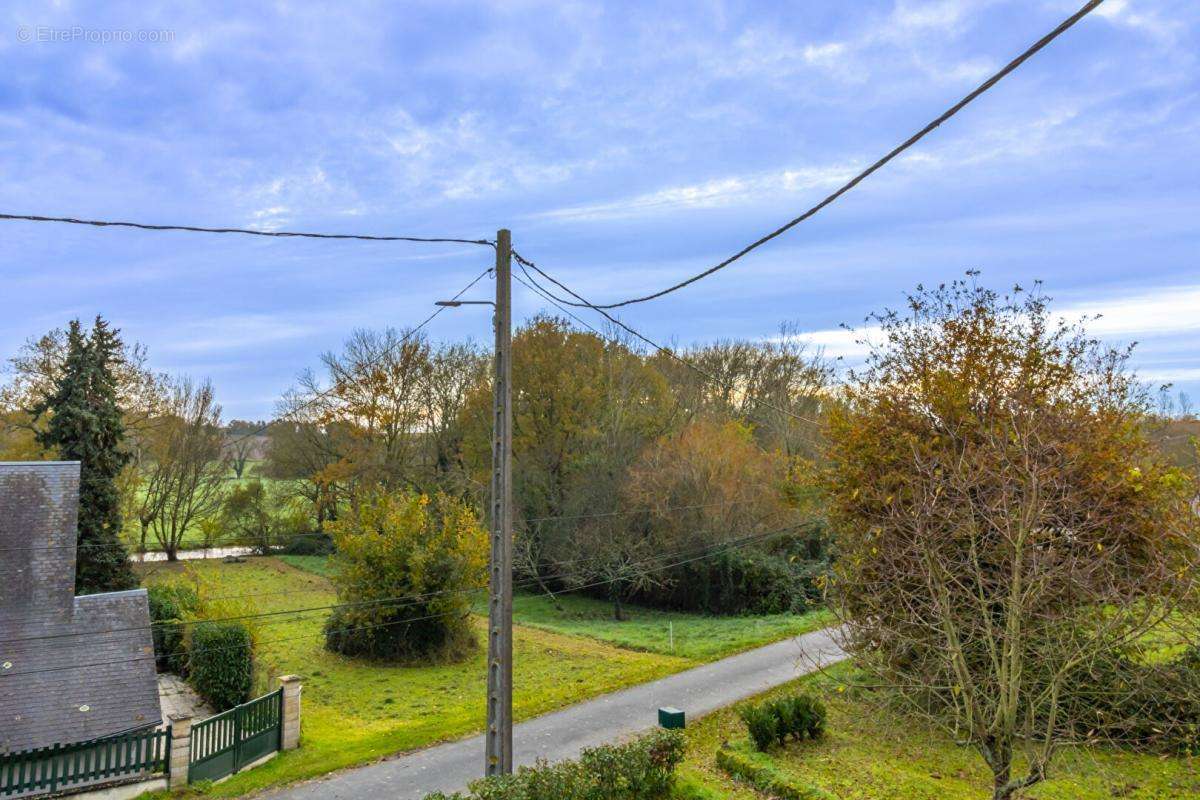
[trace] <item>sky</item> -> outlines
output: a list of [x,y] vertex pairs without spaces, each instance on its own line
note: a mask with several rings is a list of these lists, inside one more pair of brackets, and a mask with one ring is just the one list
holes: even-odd
[[[721,260],[796,215],[925,124],[1077,8],[1083,0],[888,0],[776,2],[440,2],[425,3],[6,3],[0,13],[0,212],[275,230],[480,238],[509,227],[516,249],[596,303],[661,288]],[[788,322],[844,366],[863,357],[850,332],[870,313],[902,305],[906,291],[980,271],[979,282],[998,289],[1040,281],[1064,316],[1102,315],[1090,329],[1117,345],[1137,341],[1134,362],[1144,380],[1200,396],[1200,9],[1193,0],[1108,0],[1098,10],[902,157],[815,217],[715,276],[665,298],[623,310],[620,318],[655,339],[679,344],[774,335]],[[0,356],[69,319],[102,314],[148,350],[154,368],[213,381],[228,418],[266,419],[296,376],[358,328],[411,327],[493,262],[491,249],[463,245],[275,239],[0,221]],[[443,312],[426,328],[432,340],[491,339],[488,307]],[[547,305],[517,284],[514,317],[519,323]],[[468,296],[486,300],[493,288],[485,279]]]

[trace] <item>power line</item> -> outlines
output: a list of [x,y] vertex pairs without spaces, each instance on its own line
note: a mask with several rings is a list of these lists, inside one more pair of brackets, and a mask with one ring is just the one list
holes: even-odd
[[[607,311],[608,307],[595,305],[518,253],[514,249],[513,254],[527,279],[538,288],[540,294],[563,311],[579,321],[577,316],[566,310],[560,303],[568,302],[541,286],[527,271],[526,267],[532,269],[580,301],[569,305],[589,308],[602,315],[611,322],[668,357],[699,374],[707,380],[714,383],[720,381],[717,377],[675,353],[672,349],[660,345]],[[755,402],[792,418],[811,424],[821,426],[820,422],[780,407],[760,398],[756,398]],[[583,322],[585,326],[603,336],[591,326]],[[522,281],[523,285],[530,286]]]
[[[735,500],[709,503],[656,508],[652,507],[582,514],[532,517],[522,521],[526,523],[537,523],[558,520],[571,520],[630,515],[642,513],[655,513],[737,505],[754,501],[752,500]],[[107,547],[112,546],[104,543],[83,543],[60,545],[37,545],[21,547],[0,547],[0,552],[52,550],[76,548]],[[287,541],[311,538],[329,538],[329,534],[321,532],[298,533],[287,537]],[[227,599],[268,595],[273,593],[256,593],[258,594],[239,595],[213,599]],[[156,560],[137,562],[143,564],[160,564],[173,562]],[[255,545],[234,545],[224,547],[255,547]],[[145,554],[160,553],[165,551],[145,551]],[[206,559],[180,559],[177,563],[189,560],[208,560]],[[270,553],[265,555],[289,555],[286,553]],[[220,546],[200,550],[222,549]]]
[[[709,547],[720,548],[712,552],[651,568],[647,571],[661,571],[719,555],[730,550],[760,541],[791,530],[799,529],[802,525],[794,525],[759,534],[729,543]],[[91,668],[118,664],[122,665],[167,656],[185,654],[185,650],[173,653],[134,657],[129,659],[83,664],[73,664],[0,674],[0,679],[65,670]],[[456,611],[439,613],[369,625],[338,629],[333,632],[345,632],[434,619],[460,613]],[[624,577],[599,580],[570,588],[564,591],[580,591],[622,581]],[[326,636],[330,631],[323,631],[319,633],[272,639],[260,643],[268,644],[305,639],[315,635]],[[211,648],[197,648],[190,652],[217,652],[241,649],[237,645]],[[474,587],[465,589],[446,590],[442,593],[467,593],[482,590],[487,587]],[[101,632],[87,632],[91,635],[107,632],[123,632],[135,630],[146,630],[145,626],[135,629],[117,629]],[[634,564],[640,566],[674,554],[665,554]],[[534,585],[532,581],[518,588],[523,588]],[[202,620],[197,622],[218,621],[214,620]],[[64,650],[78,648],[58,648]],[[24,639],[12,641],[28,641]]]
[[[487,587],[462,587],[418,594],[361,601],[329,604],[297,609],[286,609],[205,619],[156,622],[146,626],[141,625],[100,630],[92,630],[7,639],[0,639],[0,646],[25,642],[63,639],[83,636],[152,630],[157,627],[196,625],[208,622],[229,622],[294,615],[299,615],[345,608],[393,604],[410,605],[437,597],[449,594],[467,593],[480,590]],[[733,540],[735,542],[748,542],[761,540],[801,526],[793,525]],[[646,561],[667,558],[727,544],[723,543],[716,545],[707,545],[701,548],[690,548],[658,555]],[[573,561],[557,562],[561,564],[595,561],[600,559],[578,559]],[[559,575],[542,578],[552,580],[571,576]],[[214,601],[218,598],[209,598]]]
[[[272,426],[286,420],[344,387],[345,383],[341,381],[309,398],[302,403],[251,431],[236,438],[222,443],[222,449],[233,447],[245,440],[262,434]],[[445,306],[439,306],[428,316],[378,355],[371,363],[377,363],[414,336],[445,310]],[[73,543],[62,545],[47,545],[23,547],[1,547],[0,552],[64,549],[74,549],[78,550],[91,547],[110,547],[108,544]],[[452,298],[457,300],[493,270],[489,268],[480,273]],[[359,364],[359,370],[368,365]]]
[[[273,425],[285,420],[345,387],[345,381],[337,381],[329,388],[315,394],[300,404],[254,430],[222,444],[222,449],[233,447],[247,439],[255,437],[265,432]],[[372,360],[364,364],[356,365],[356,369],[361,372],[364,367],[378,364],[384,358],[391,354],[446,310],[447,306],[437,306],[435,310],[416,326],[408,331]],[[493,271],[490,267],[477,276],[454,296],[453,300],[459,299],[485,276]]]
[[26,215],[0,213],[0,220],[60,223],[99,227],[121,227],[152,231],[176,231],[221,234],[237,234],[267,237],[373,241],[396,241],[426,243],[454,243],[487,246],[495,246],[491,240],[445,237],[424,237],[400,235],[335,234],[325,233],[286,231],[269,231],[239,228],[221,228],[186,225],[168,225],[121,221],[93,220],[65,217]]
[[1104,0],[1089,0],[1085,5],[943,113],[808,210],[724,260],[707,269],[673,285],[646,295],[601,305],[568,302],[567,304],[578,307],[591,307],[597,310],[618,308],[653,300],[686,287],[727,267],[761,246],[778,237],[821,211],[952,117],[1099,6]]
[[739,500],[656,508],[632,509],[572,515],[561,515],[527,518],[525,523],[565,520],[585,519],[632,515],[642,513],[656,513],[668,511],[689,510],[737,505],[753,502],[755,500]]

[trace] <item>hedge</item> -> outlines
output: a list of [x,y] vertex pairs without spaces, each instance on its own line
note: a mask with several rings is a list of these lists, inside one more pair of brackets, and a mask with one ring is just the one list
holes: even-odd
[[731,777],[749,784],[761,793],[782,800],[836,800],[835,796],[820,788],[801,781],[779,769],[764,756],[758,753],[743,753],[733,749],[722,747],[716,754],[716,765]]
[[199,622],[192,631],[189,662],[189,682],[204,699],[218,711],[224,711],[248,700],[252,687],[253,665],[253,644],[249,629],[241,622]]
[[441,793],[429,794],[424,800],[665,800],[671,791],[675,769],[683,759],[685,742],[682,732],[675,730],[660,730],[629,743],[585,750],[579,759],[551,765],[541,760],[533,767],[524,767],[512,775],[489,778],[472,783],[467,794],[446,795]]
[[194,589],[184,584],[162,584],[148,587],[148,599],[156,666],[159,672],[170,671],[184,676],[187,668],[187,656],[185,649],[183,619],[198,610],[200,604],[198,596]]

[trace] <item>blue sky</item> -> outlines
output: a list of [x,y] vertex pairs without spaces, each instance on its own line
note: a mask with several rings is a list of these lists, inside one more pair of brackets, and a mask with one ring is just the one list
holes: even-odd
[[[799,212],[915,130],[1079,6],[1081,0],[867,0],[856,2],[430,3],[249,4],[6,3],[0,21],[0,211],[268,229],[480,237],[509,226],[518,249],[597,302],[659,287],[719,260]],[[904,290],[982,269],[983,282],[999,288],[1040,279],[1065,314],[1104,313],[1093,329],[1116,342],[1139,341],[1137,365],[1149,381],[1171,381],[1200,400],[1200,6],[1190,0],[1109,0],[1097,12],[900,160],[809,222],[711,279],[622,316],[654,337],[684,343],[722,337],[766,337],[792,321],[832,355],[858,356],[840,325],[902,301]],[[263,239],[0,222],[0,354],[76,315],[102,313],[148,347],[155,367],[214,380],[228,417],[265,417],[296,374],[355,328],[412,325],[488,265],[491,251],[463,246]],[[482,307],[443,314],[428,329],[434,339],[489,338],[488,311]],[[517,319],[536,313],[543,304],[517,286]],[[125,30],[133,41],[90,41]]]

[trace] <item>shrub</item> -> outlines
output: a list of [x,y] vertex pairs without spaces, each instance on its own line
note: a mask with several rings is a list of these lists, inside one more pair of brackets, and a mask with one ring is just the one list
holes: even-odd
[[291,555],[327,555],[333,553],[335,549],[332,538],[328,534],[321,532],[303,532],[292,535],[283,548],[283,553]]
[[170,672],[186,677],[188,661],[185,637],[184,620],[172,619],[153,623],[152,636],[154,645],[156,669],[160,672]]
[[826,531],[821,527],[813,527],[808,533],[784,535],[759,548],[733,548],[711,558],[696,560],[667,571],[667,582],[636,594],[634,600],[647,606],[717,615],[801,613],[822,603],[822,577],[830,570]]
[[1064,703],[1072,719],[1076,720],[1076,735],[1082,738],[1108,740],[1121,744],[1162,751],[1200,755],[1200,647],[1190,646],[1173,659],[1146,663],[1137,651],[1109,654],[1077,670],[1069,684],[1069,695]]
[[470,599],[461,589],[480,585],[485,577],[488,540],[472,509],[458,499],[441,494],[431,497],[410,492],[395,494],[377,492],[360,498],[347,515],[330,526],[338,551],[331,557],[332,577],[342,605],[331,614],[325,626],[326,648],[345,655],[397,661],[449,661],[465,657],[476,645],[469,617]]
[[196,590],[187,584],[177,583],[167,583],[150,586],[147,591],[151,621],[156,622],[165,620],[180,619],[198,610],[200,606],[200,601]]
[[834,796],[819,787],[803,782],[796,777],[781,770],[767,759],[764,764],[761,760],[765,757],[758,754],[748,753],[722,747],[716,754],[716,764],[724,772],[734,778],[746,782],[765,795],[782,800],[834,800]]
[[797,741],[822,736],[826,718],[826,709],[819,699],[805,694],[797,694],[743,707],[739,713],[757,750],[764,751],[774,744],[783,745],[789,737]]
[[189,681],[199,694],[219,712],[249,700],[252,685],[253,665],[253,644],[250,630],[241,622],[222,622],[209,621],[197,623],[192,631],[189,664]]
[[756,749],[764,751],[777,741],[779,728],[779,719],[763,705],[748,705],[740,710],[739,714],[746,726]]
[[685,740],[681,731],[661,730],[623,745],[604,746],[584,751],[579,759],[551,765],[540,761],[533,768],[523,767],[514,775],[494,777],[472,783],[468,794],[445,795],[441,793],[429,794],[424,800],[665,800],[672,787],[674,772],[683,757]]
[[159,672],[170,671],[182,675],[186,673],[187,663],[186,645],[182,620],[198,610],[200,603],[196,591],[190,586],[176,583],[150,586],[148,590],[148,598],[156,667]]

